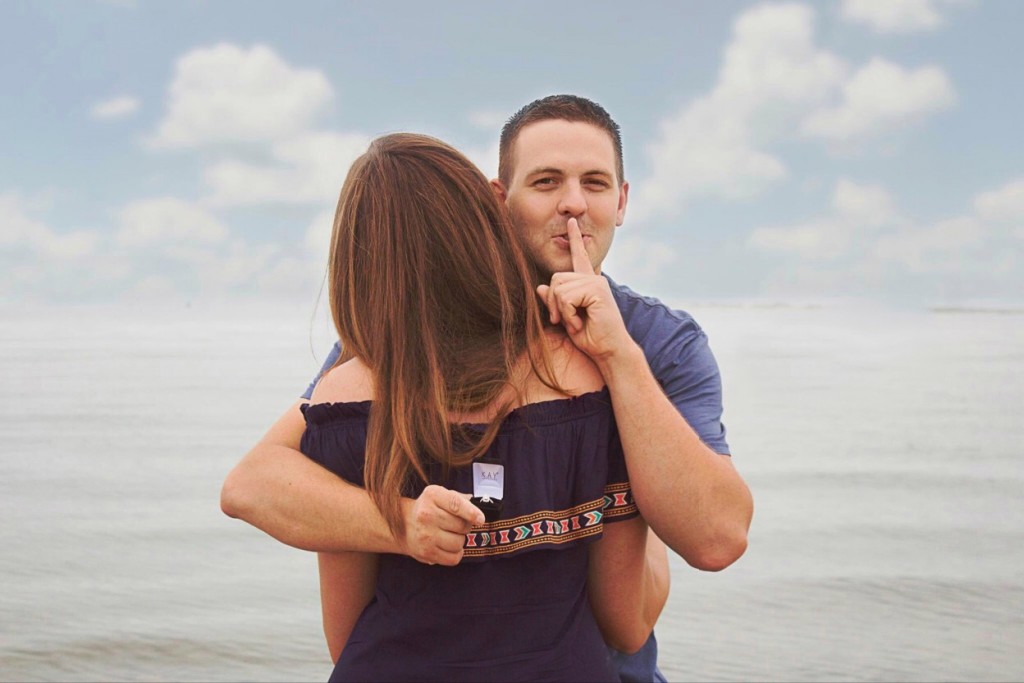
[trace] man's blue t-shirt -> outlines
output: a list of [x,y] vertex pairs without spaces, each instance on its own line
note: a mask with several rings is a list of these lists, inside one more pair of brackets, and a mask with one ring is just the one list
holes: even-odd
[[[643,351],[653,374],[671,401],[706,445],[718,454],[729,455],[725,428],[721,421],[723,411],[721,381],[718,365],[709,347],[705,333],[689,314],[669,308],[657,299],[640,295],[605,275],[629,333]],[[665,681],[657,667],[657,645],[653,632],[646,644],[634,655],[626,655],[613,651],[612,658],[622,681]],[[320,372],[304,393],[303,398],[309,399],[320,376],[334,365],[341,352],[337,342],[326,359]]]

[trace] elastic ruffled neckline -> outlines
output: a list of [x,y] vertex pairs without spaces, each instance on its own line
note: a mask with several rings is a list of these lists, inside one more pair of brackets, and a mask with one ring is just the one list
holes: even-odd
[[[540,426],[582,418],[610,404],[610,396],[607,386],[602,389],[566,398],[549,400],[526,404],[513,409],[503,421],[500,431],[504,432],[519,428]],[[326,425],[334,423],[342,424],[352,420],[364,421],[368,417],[373,403],[372,399],[354,402],[306,403],[299,407],[309,425]],[[462,423],[464,427],[485,429],[487,425],[483,423]]]

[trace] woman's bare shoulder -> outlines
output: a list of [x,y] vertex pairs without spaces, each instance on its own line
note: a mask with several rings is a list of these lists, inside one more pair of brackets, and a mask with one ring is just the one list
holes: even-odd
[[564,333],[557,331],[548,331],[545,337],[553,363],[557,383],[572,395],[578,395],[599,390],[605,386],[605,382],[598,368],[584,352],[580,351]]
[[369,369],[361,359],[353,358],[327,372],[318,382],[311,396],[311,403],[355,402],[374,399],[372,376]]

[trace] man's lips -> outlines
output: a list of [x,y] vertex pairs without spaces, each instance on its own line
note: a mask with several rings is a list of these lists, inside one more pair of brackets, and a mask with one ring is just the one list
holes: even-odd
[[[568,237],[567,234],[556,235],[552,237],[553,242],[559,247],[568,250],[570,245]],[[582,234],[584,244],[588,243],[592,238],[592,236],[587,234]]]

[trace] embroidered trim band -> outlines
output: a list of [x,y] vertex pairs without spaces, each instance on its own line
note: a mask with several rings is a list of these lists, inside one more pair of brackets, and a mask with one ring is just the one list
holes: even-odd
[[542,543],[558,545],[602,533],[604,517],[615,518],[636,513],[637,509],[628,483],[606,485],[603,498],[587,502],[563,511],[540,511],[531,514],[479,526],[465,536],[464,557],[479,557],[510,553]]

